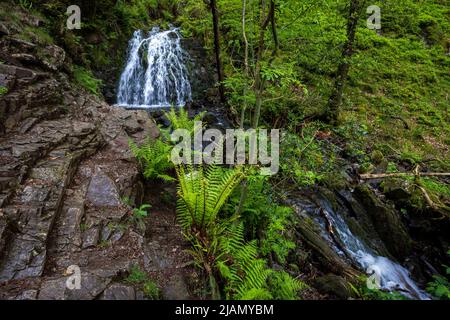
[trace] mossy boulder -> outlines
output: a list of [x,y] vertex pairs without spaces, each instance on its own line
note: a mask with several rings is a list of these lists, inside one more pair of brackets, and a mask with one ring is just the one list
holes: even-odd
[[404,259],[411,253],[412,247],[412,241],[404,225],[398,212],[393,208],[389,207],[380,200],[366,185],[362,185],[355,188],[354,194],[364,207],[372,222],[376,231],[384,243],[389,252],[395,257],[399,259]]
[[327,275],[320,277],[315,280],[314,285],[320,292],[324,293],[329,294],[343,300],[346,300],[352,297],[352,289],[348,281],[343,277],[333,274],[327,274]]

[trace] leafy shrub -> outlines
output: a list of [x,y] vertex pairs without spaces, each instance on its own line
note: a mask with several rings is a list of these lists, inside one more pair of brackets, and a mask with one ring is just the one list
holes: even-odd
[[138,265],[133,265],[131,268],[130,273],[126,279],[126,283],[127,282],[134,284],[138,284],[146,281],[148,277],[146,273],[140,269]]
[[159,299],[160,297],[160,290],[155,282],[154,282],[150,280],[146,280],[143,286],[143,291],[145,296],[150,299],[155,300]]
[[369,289],[366,284],[367,276],[362,276],[359,280],[359,284],[355,286],[351,283],[349,283],[350,288],[352,289],[355,296],[360,299],[365,300],[408,300],[408,298],[396,291],[391,292],[387,292],[377,289]]
[[151,208],[151,205],[147,204],[143,204],[138,208],[134,208],[132,211],[132,219],[137,225],[140,230],[145,230],[145,226],[144,219],[145,218],[148,216],[148,213],[146,209]]
[[281,152],[280,157],[280,172],[283,179],[289,182],[293,182],[300,187],[305,187],[324,182],[336,181],[339,176],[337,169],[339,164],[336,158],[336,146],[325,141],[317,139],[316,135],[320,132],[321,126],[316,124],[312,124],[305,127],[302,133],[302,137],[296,134],[288,133],[282,138],[280,148]]
[[250,300],[264,300],[271,299],[272,295],[265,285],[267,278],[272,271],[266,267],[266,262],[262,259],[258,259],[258,251],[256,241],[252,241],[247,243],[244,242],[244,228],[242,223],[238,225],[230,225],[221,236],[219,242],[220,254],[217,260],[216,265],[221,275],[226,281],[225,291],[227,299]]
[[146,272],[142,271],[138,265],[132,265],[129,276],[124,280],[127,282],[136,286],[137,285],[141,287],[145,296],[150,299],[156,300],[160,298],[160,290],[155,282],[151,280]]
[[[247,237],[253,239],[258,239],[260,244],[259,249],[263,257],[268,257],[273,254],[278,262],[284,264],[287,256],[291,250],[295,248],[295,243],[285,237],[286,227],[292,223],[291,218],[293,212],[291,208],[278,205],[271,193],[271,188],[267,177],[256,175],[254,176],[249,176],[247,180],[247,196],[243,204],[241,212],[242,219],[244,223]],[[242,189],[238,188],[233,194],[226,208],[229,215],[234,212],[240,201]]]
[[235,188],[244,177],[242,170],[238,169],[225,169],[214,165],[210,165],[205,169],[201,166],[196,167],[188,166],[187,169],[183,166],[176,167],[177,176],[179,180],[177,210],[178,218],[182,226],[185,230],[189,230],[194,234],[199,233],[203,236],[207,235],[209,230],[213,229],[214,225],[218,224],[218,213],[224,205]]

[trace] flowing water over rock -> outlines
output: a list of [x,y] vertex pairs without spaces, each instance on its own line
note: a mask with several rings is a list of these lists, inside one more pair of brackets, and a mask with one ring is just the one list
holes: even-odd
[[146,35],[142,30],[135,31],[129,43],[127,62],[120,78],[117,97],[117,103],[124,106],[148,108],[157,107],[167,107],[172,105],[183,106],[186,102],[191,101],[191,86],[188,77],[188,72],[185,63],[188,54],[181,46],[181,36],[177,28],[172,28],[166,31],[161,31],[156,27]]
[[418,287],[416,283],[412,280],[407,269],[386,257],[380,255],[373,249],[351,231],[347,223],[341,214],[346,210],[342,207],[337,207],[343,210],[343,212],[337,212],[328,200],[319,197],[312,202],[308,201],[295,201],[294,207],[308,214],[320,228],[320,234],[329,244],[332,249],[344,260],[351,260],[350,262],[369,275],[369,285],[372,285],[372,289],[380,289],[386,291],[396,291],[401,293],[412,299],[429,299],[429,296]]

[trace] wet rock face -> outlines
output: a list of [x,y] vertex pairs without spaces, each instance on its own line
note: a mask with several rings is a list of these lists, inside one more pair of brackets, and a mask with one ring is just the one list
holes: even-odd
[[188,39],[182,39],[182,47],[189,53],[190,59],[187,64],[189,72],[192,91],[192,96],[194,101],[200,101],[207,100],[209,93],[208,94],[209,89],[213,88],[216,81],[215,77],[216,73],[213,66],[213,63],[205,50],[199,41]]
[[387,248],[393,256],[399,259],[403,259],[410,255],[412,250],[412,241],[397,211],[393,208],[389,207],[383,203],[365,186],[358,186],[355,190],[355,195],[364,206],[377,232]]

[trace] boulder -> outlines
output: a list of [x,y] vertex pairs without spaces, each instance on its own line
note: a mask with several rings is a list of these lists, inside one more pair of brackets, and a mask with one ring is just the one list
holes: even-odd
[[335,296],[340,299],[345,300],[350,299],[353,293],[351,287],[346,279],[340,276],[333,274],[328,274],[318,278],[314,280],[314,285],[320,292],[328,294]]
[[87,193],[87,200],[93,205],[99,207],[116,207],[121,205],[120,195],[119,194],[116,186],[113,180],[106,175],[103,171],[97,170],[89,183],[89,187]]
[[384,243],[386,247],[393,256],[401,260],[407,257],[411,253],[413,243],[399,214],[394,207],[389,207],[380,200],[376,196],[368,187],[363,185],[357,187],[354,192],[355,197],[360,201],[371,219],[376,231]]

